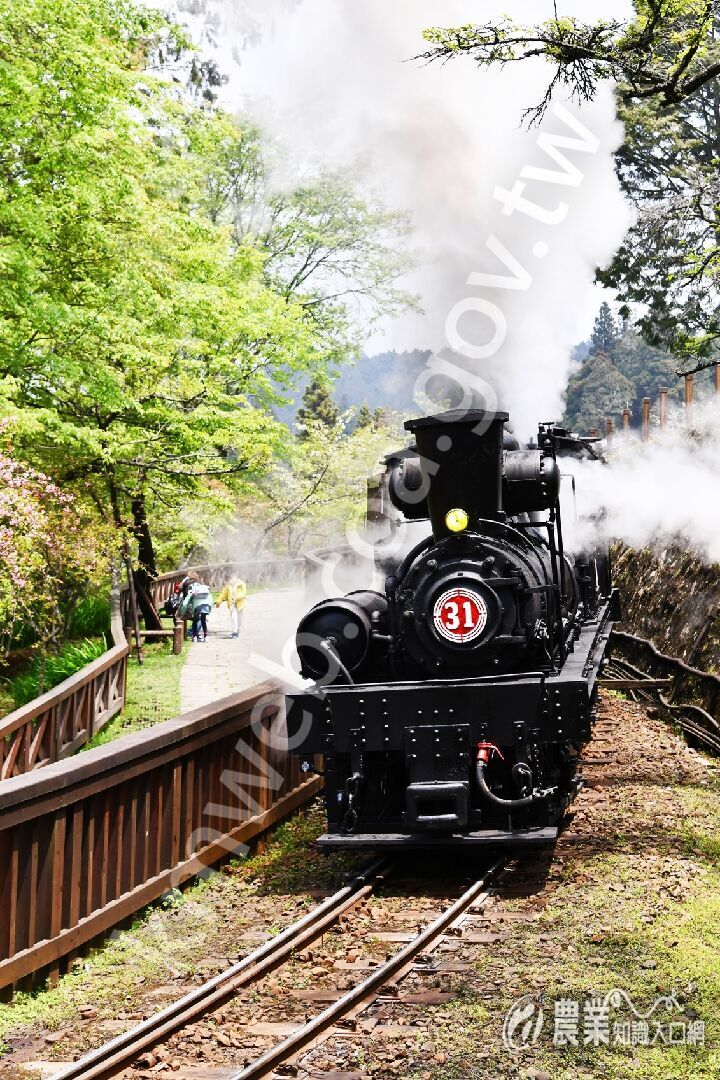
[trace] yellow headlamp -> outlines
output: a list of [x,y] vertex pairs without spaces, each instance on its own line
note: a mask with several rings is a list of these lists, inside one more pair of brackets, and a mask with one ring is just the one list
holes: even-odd
[[449,511],[445,518],[445,523],[447,527],[451,532],[456,533],[460,532],[466,529],[469,523],[468,514],[462,508],[456,508]]

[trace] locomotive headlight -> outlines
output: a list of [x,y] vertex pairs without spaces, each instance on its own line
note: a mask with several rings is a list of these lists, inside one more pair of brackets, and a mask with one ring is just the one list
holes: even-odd
[[464,509],[456,508],[449,511],[445,518],[445,523],[448,529],[454,533],[462,532],[468,527],[469,521],[468,515]]

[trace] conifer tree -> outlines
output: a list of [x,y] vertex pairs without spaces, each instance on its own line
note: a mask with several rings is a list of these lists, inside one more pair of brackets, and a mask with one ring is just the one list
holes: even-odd
[[334,400],[327,380],[320,378],[315,378],[308,385],[303,394],[302,403],[297,415],[298,423],[304,428],[313,423],[319,423],[329,427],[334,427],[339,419],[339,410]]
[[607,302],[603,301],[596,318],[591,336],[591,352],[596,353],[602,352],[611,355],[613,349],[620,337],[619,329]]
[[356,424],[356,429],[360,429],[372,427],[373,423],[373,414],[366,401],[362,403],[358,412]]

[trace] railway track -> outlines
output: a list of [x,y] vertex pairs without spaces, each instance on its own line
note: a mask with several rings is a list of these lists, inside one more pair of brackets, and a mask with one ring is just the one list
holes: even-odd
[[[608,665],[606,670],[614,675],[617,687],[627,693],[636,701],[659,706],[686,735],[690,735],[707,750],[716,755],[720,755],[720,725],[714,716],[700,706],[692,703],[673,701],[673,680],[669,678],[658,679],[647,673],[625,659],[613,656]],[[683,669],[680,661],[676,661],[679,670]]]
[[[106,1080],[120,1075],[137,1062],[141,1054],[155,1048],[223,1005],[244,988],[255,985],[325,933],[370,896],[378,882],[384,880],[391,869],[386,859],[372,863],[348,884],[272,940],[265,943],[236,964],[157,1013],[55,1074],[53,1080]],[[230,1080],[254,1080],[274,1076],[277,1069],[292,1068],[292,1063],[324,1041],[337,1025],[350,1023],[384,991],[391,989],[412,970],[433,971],[429,955],[450,935],[460,934],[463,922],[473,913],[480,913],[509,864],[507,857],[484,866],[478,878],[394,953],[373,968],[360,981],[317,1014],[299,1024],[282,1039],[232,1072],[222,1072]],[[183,1076],[192,1075],[192,1065],[183,1061]],[[313,1075],[298,1069],[282,1075]]]

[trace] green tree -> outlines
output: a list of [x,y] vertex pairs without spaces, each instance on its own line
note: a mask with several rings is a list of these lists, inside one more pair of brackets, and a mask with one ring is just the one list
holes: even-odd
[[603,18],[589,24],[571,16],[558,16],[533,26],[517,25],[505,15],[487,24],[471,24],[451,29],[434,27],[425,31],[424,37],[431,47],[422,58],[442,61],[468,53],[482,66],[502,65],[543,57],[556,68],[541,102],[527,111],[534,120],[542,117],[557,86],[565,87],[578,101],[593,99],[599,82],[608,79],[616,80],[621,98],[627,102],[656,101],[662,107],[673,107],[694,96],[698,89],[714,81],[720,73],[720,58],[708,45],[708,35],[715,18],[716,0],[634,0],[635,18],[628,22]]
[[[695,359],[695,363],[715,358],[720,330],[720,309],[717,302],[717,285],[720,272],[720,217],[716,195],[718,163],[720,159],[720,88],[716,78],[699,86],[692,95],[671,108],[663,108],[655,102],[629,103],[619,100],[619,115],[625,126],[625,138],[616,158],[619,179],[625,192],[636,206],[636,219],[611,264],[598,273],[599,279],[629,304],[639,301],[644,305],[638,324],[645,338],[653,344],[669,347],[677,355]],[[702,50],[709,56],[720,57],[720,19],[716,16],[707,28]]]
[[585,434],[593,427],[602,430],[606,419],[611,417],[618,422],[624,408],[632,403],[635,397],[635,387],[613,364],[611,358],[601,351],[589,354],[579,373],[570,379],[566,395],[565,419],[569,426]]
[[365,401],[360,407],[357,414],[356,425],[356,429],[368,428],[373,426],[374,421],[373,412]]
[[268,407],[302,375],[322,373],[336,356],[346,328],[334,336],[331,312],[320,325],[306,291],[281,286],[267,249],[243,236],[209,206],[228,147],[243,148],[244,134],[228,116],[181,93],[173,81],[148,72],[148,61],[163,51],[178,56],[187,45],[178,31],[159,15],[120,0],[8,0],[2,27],[0,75],[0,332],[1,413],[14,415],[15,449],[138,545],[141,576],[157,571],[151,524],[160,517],[174,519],[188,503],[226,507],[285,450],[287,430],[271,418]]
[[611,354],[620,336],[618,326],[613,316],[608,303],[604,300],[600,307],[598,315],[595,320],[591,338],[591,352],[600,352]]
[[329,428],[334,428],[338,425],[340,418],[340,411],[333,399],[331,389],[326,379],[315,378],[308,385],[303,394],[301,406],[298,410],[297,417],[298,425],[307,432],[311,424],[321,424]]
[[268,546],[292,557],[309,548],[320,547],[344,537],[348,528],[362,528],[367,508],[367,477],[378,470],[383,455],[406,441],[399,421],[394,417],[380,428],[364,426],[347,435],[341,423],[331,426],[316,419],[310,420],[305,433],[291,444],[286,455],[258,485],[263,498],[258,500],[257,493],[241,506],[241,519],[255,523],[259,536],[256,549],[258,553]]
[[208,208],[212,221],[230,223],[237,245],[250,243],[265,254],[265,281],[283,297],[299,304],[339,363],[355,356],[368,329],[381,315],[392,315],[415,304],[417,300],[402,287],[401,280],[414,264],[408,248],[409,216],[388,210],[374,196],[359,197],[354,190],[354,176],[349,172],[321,172],[293,190],[279,190],[273,174],[276,165],[256,129],[246,128],[224,145],[211,181]]
[[613,348],[612,358],[616,369],[631,382],[634,388],[633,403],[633,412],[638,415],[642,398],[649,397],[655,402],[662,387],[669,388],[671,398],[680,399],[682,395],[682,389],[674,371],[676,362],[672,356],[665,351],[651,346],[632,329],[628,329]]

